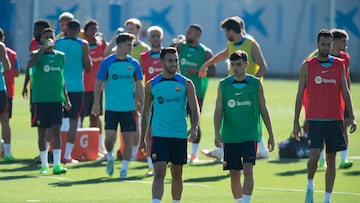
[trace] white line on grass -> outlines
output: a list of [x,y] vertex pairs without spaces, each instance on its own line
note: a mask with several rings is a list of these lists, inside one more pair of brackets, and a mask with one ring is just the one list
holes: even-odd
[[70,178],[61,177],[55,176],[37,176],[37,178],[45,178],[49,179],[64,180],[73,180]]
[[[291,189],[275,188],[259,187],[255,187],[255,189],[262,190],[279,191],[297,192],[305,192],[305,190],[295,189]],[[355,196],[360,196],[360,193],[344,192],[333,192],[333,194],[352,195]],[[324,193],[324,191],[319,191],[315,190],[314,192],[319,193]]]

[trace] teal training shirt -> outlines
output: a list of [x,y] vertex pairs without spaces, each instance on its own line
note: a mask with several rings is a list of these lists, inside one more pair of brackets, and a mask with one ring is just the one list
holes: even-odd
[[64,53],[65,55],[65,59],[64,74],[66,86],[68,92],[82,92],[84,91],[83,80],[83,62],[82,39],[78,38],[71,38],[63,37],[65,38],[61,38],[56,41],[55,49],[60,51]]
[[152,85],[151,92],[153,96],[153,106],[152,121],[151,121],[153,136],[156,137],[161,137],[174,138],[187,139],[187,123],[186,116],[187,118],[186,107],[187,103],[186,88],[186,78],[180,74],[176,74],[173,79],[164,79],[161,73],[152,79]]
[[128,111],[132,111],[136,110],[135,92],[136,86],[136,81],[143,81],[143,74],[139,62],[131,56],[127,56],[126,60],[120,60],[116,58],[116,55],[112,54],[103,60],[98,71],[97,76],[98,80],[104,81],[105,99],[105,109],[111,111],[123,112]]
[[235,81],[233,76],[231,75],[220,81],[220,86],[222,94],[222,125],[220,130],[224,143],[240,143],[248,141],[260,141],[262,134],[262,122],[258,100],[258,95],[260,80],[251,75],[247,74],[245,83],[239,83]]

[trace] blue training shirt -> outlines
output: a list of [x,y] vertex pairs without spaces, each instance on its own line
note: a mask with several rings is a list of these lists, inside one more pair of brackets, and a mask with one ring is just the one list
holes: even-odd
[[174,138],[187,139],[187,116],[186,107],[187,103],[186,88],[186,78],[180,74],[176,74],[173,79],[164,79],[161,73],[152,79],[152,85],[151,92],[153,96],[153,108],[152,121],[151,121],[153,136],[156,137],[161,137]]
[[84,91],[83,80],[83,61],[82,40],[79,38],[71,38],[63,37],[56,41],[55,49],[61,51],[65,54],[64,76],[67,92],[80,92]]
[[103,60],[100,66],[97,76],[98,80],[104,81],[105,95],[105,109],[109,111],[116,111],[121,112],[128,111],[132,111],[136,109],[135,92],[135,82],[143,80],[143,74],[139,62],[131,56],[127,56],[126,60],[121,60],[117,59],[114,53]]

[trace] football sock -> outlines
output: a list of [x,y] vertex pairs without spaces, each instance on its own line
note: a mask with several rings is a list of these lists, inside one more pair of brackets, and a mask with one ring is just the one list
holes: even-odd
[[159,199],[152,199],[152,203],[161,203],[161,200]]
[[331,202],[331,197],[332,193],[328,192],[327,193],[326,191],[325,196],[324,202]]
[[112,151],[108,151],[107,154],[107,159],[110,160],[114,160],[113,149]]
[[127,160],[123,160],[122,163],[122,169],[124,170],[128,170],[129,161]]
[[235,198],[235,203],[242,203],[242,198],[237,198],[236,200]]
[[314,179],[308,179],[307,184],[307,188],[313,190],[314,190]]
[[50,142],[46,141],[46,151],[48,151],[50,146]]
[[66,145],[65,150],[64,159],[68,159],[67,160],[71,159],[71,154],[74,144],[70,143],[67,142]]
[[151,157],[147,157],[147,161],[149,168],[153,168],[153,165]]
[[341,153],[341,161],[346,161],[347,160],[348,150],[346,149],[347,150],[342,150]]
[[198,150],[199,148],[199,144],[197,143],[192,143],[192,151],[191,155],[193,155],[197,156]]
[[172,203],[180,203],[180,200],[172,200]]
[[136,161],[137,148],[138,150],[137,146],[133,146],[132,149],[131,159],[135,159]]
[[4,144],[4,154],[7,155],[11,155],[11,151],[10,148],[11,150],[11,145],[9,144]]
[[243,199],[242,203],[250,203],[251,201],[251,195],[243,195],[242,198]]
[[47,151],[40,151],[40,155],[41,165],[43,167],[48,167],[48,155]]
[[54,166],[59,165],[60,165],[61,155],[61,149],[54,149],[53,152],[53,164]]

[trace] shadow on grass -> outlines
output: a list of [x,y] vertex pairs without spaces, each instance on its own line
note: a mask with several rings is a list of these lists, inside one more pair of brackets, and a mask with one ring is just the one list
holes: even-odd
[[[83,168],[90,167],[88,168],[102,167],[106,166],[106,161],[86,161],[84,162],[80,162],[77,164],[70,164],[71,168]],[[64,165],[67,166],[67,164]]]
[[195,178],[184,179],[184,182],[190,183],[191,182],[214,182],[219,181],[225,179],[229,177],[229,175],[221,175],[219,176],[211,176],[207,177]]
[[106,177],[102,177],[91,179],[82,180],[76,181],[62,181],[53,183],[49,183],[50,186],[59,187],[69,187],[77,185],[87,185],[91,184],[108,183],[120,182],[127,181],[137,181],[141,180],[145,178],[145,176],[129,176],[129,177],[125,179],[121,179],[118,177],[112,177],[114,178]]
[[276,173],[276,175],[281,176],[294,176],[300,174],[307,174],[307,169],[299,169],[301,170],[297,170],[289,171],[289,170],[287,171]]
[[6,176],[0,177],[0,181],[9,181],[19,179],[27,179],[34,178],[37,176],[31,175],[8,175]]
[[281,159],[273,160],[269,160],[268,163],[279,164],[289,164],[296,163],[301,161],[301,159],[294,159],[296,158],[292,159],[288,158],[286,159]]
[[[360,176],[360,171],[346,171],[348,172],[343,172],[344,175],[349,176]],[[338,171],[340,172],[339,169]]]
[[[0,163],[1,169],[0,167],[0,172],[12,172],[27,171],[38,170],[39,168],[39,166],[35,163],[33,159],[16,159],[16,161],[9,162],[1,161]],[[6,166],[6,168],[1,167],[3,166]]]
[[204,167],[216,165],[222,165],[222,162],[219,162],[215,160],[212,160],[208,161],[203,161],[192,163],[187,163],[186,165],[193,167]]

